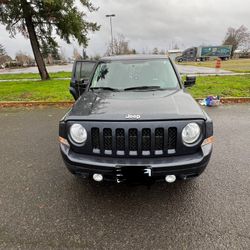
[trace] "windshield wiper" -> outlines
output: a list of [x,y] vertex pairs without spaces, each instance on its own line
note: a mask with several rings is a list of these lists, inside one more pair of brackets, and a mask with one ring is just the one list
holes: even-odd
[[161,89],[161,87],[159,86],[137,86],[139,87],[135,87],[125,88],[124,91],[137,90],[154,90]]
[[104,90],[115,91],[119,91],[121,90],[109,87],[93,87],[89,89],[94,90]]

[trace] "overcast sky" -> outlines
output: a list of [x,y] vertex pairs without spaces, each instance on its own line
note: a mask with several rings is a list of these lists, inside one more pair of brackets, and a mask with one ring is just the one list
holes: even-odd
[[[107,45],[110,40],[110,29],[109,20],[104,16],[107,14],[117,14],[113,21],[114,35],[123,34],[130,42],[130,46],[141,52],[151,50],[155,47],[163,49],[168,49],[176,43],[183,48],[204,44],[209,45],[217,45],[221,43],[229,26],[238,27],[243,24],[250,29],[250,0],[149,0],[91,0],[95,5],[100,7],[99,12],[88,14],[88,18],[95,21],[102,26],[100,31],[93,34],[89,34],[90,41],[87,50],[88,55],[104,54],[106,50]],[[0,26],[0,43],[4,45],[8,53],[12,56],[19,50],[32,54],[30,47],[29,41],[24,39],[21,35],[17,35],[15,39],[10,39],[8,34],[3,26]],[[64,52],[67,56],[71,56],[73,52],[73,47],[78,45],[74,43],[70,45],[60,42]]]

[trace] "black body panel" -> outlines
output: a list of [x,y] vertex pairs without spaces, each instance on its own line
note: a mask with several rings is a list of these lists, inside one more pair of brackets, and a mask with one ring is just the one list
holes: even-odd
[[117,92],[105,91],[99,92],[90,91],[85,93],[79,98],[66,118],[66,120],[84,120],[89,121],[91,120],[96,121],[100,120],[107,121],[124,121],[127,114],[135,114],[140,115],[140,120],[148,121],[157,120],[193,119],[207,119],[203,111],[192,97],[181,89],[181,90],[154,91],[148,92]]

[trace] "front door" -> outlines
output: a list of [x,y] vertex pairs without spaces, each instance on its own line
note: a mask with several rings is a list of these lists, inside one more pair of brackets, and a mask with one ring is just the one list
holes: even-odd
[[80,96],[85,90],[87,86],[86,83],[90,78],[95,67],[96,63],[96,61],[77,61],[74,63],[71,81],[70,86],[70,92],[73,96],[75,100],[79,98]]

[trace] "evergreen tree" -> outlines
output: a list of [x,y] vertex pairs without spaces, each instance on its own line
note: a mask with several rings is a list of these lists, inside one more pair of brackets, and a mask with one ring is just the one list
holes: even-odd
[[[42,80],[49,79],[41,51],[42,44],[46,43],[50,46],[56,46],[57,44],[53,35],[54,33],[69,44],[72,38],[78,41],[79,45],[87,46],[88,40],[87,35],[89,31],[95,31],[99,29],[99,26],[95,23],[86,21],[86,13],[98,10],[92,5],[91,0],[45,0],[41,1],[37,0],[0,0],[0,23],[2,23],[13,37],[15,36],[17,32],[21,32],[25,37],[29,38],[34,55],[39,71]],[[80,10],[81,6],[85,11]],[[75,5],[77,1],[78,6]]]

